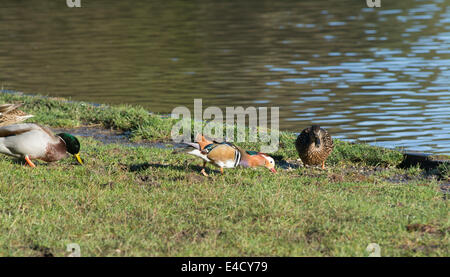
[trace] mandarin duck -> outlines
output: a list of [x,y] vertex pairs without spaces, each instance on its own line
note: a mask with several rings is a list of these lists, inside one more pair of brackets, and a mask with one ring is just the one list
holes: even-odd
[[186,153],[202,158],[203,160],[203,168],[201,172],[204,176],[208,176],[205,170],[206,163],[211,163],[220,168],[220,171],[223,175],[223,168],[233,168],[239,165],[246,167],[255,167],[264,166],[276,174],[275,163],[273,158],[266,154],[253,151],[246,151],[228,142],[215,142],[207,140],[203,135],[199,135],[196,143],[184,142],[193,149]]
[[321,165],[323,170],[325,167],[325,161],[332,151],[334,147],[333,141],[331,137],[328,132],[324,129],[317,125],[312,125],[312,126],[303,130],[297,138],[295,143],[296,149],[302,161],[306,165]]
[[19,110],[16,109],[23,105],[21,104],[1,104],[0,107],[0,127],[9,125],[21,122],[29,118],[33,117],[33,115],[29,115]]
[[30,160],[39,159],[48,162],[54,162],[66,157],[68,153],[72,154],[80,164],[84,164],[79,154],[80,144],[77,138],[70,134],[62,133],[56,135],[47,127],[32,123],[22,123],[1,127],[0,128],[0,153],[19,158],[24,158],[27,164],[32,167],[35,167],[34,163]]

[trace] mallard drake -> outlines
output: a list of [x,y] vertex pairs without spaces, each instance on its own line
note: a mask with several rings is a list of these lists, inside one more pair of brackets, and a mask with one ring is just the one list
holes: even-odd
[[189,145],[192,149],[186,153],[202,158],[203,160],[203,168],[201,172],[203,175],[207,176],[205,169],[206,163],[211,163],[220,168],[221,173],[223,174],[223,168],[233,168],[239,165],[246,167],[255,167],[264,166],[276,174],[276,172],[274,159],[266,154],[253,151],[246,151],[239,147],[227,142],[215,142],[207,140],[203,135],[199,135],[196,143],[185,142],[185,144]]
[[39,159],[48,162],[54,162],[66,157],[68,153],[72,154],[80,164],[84,164],[79,154],[80,144],[77,138],[70,134],[66,133],[61,133],[56,135],[47,127],[32,123],[22,123],[1,127],[0,128],[0,153],[19,158],[24,158],[28,165],[35,167],[34,163],[30,160]]
[[326,130],[317,125],[312,125],[312,126],[303,130],[297,138],[295,144],[298,153],[302,161],[306,165],[321,165],[323,170],[325,167],[325,162],[327,158],[332,151],[334,147],[332,138]]
[[33,115],[29,115],[19,110],[16,109],[23,105],[21,104],[1,104],[0,107],[0,127],[9,125],[21,122],[29,118],[33,117]]

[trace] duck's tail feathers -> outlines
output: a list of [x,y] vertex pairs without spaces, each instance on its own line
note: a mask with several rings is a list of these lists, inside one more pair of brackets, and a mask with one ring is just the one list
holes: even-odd
[[25,115],[23,116],[18,116],[17,119],[18,117],[18,122],[24,121],[30,118],[34,117],[34,115]]
[[198,143],[184,142],[182,143],[186,146],[184,147],[178,148],[176,149],[171,153],[176,154],[182,153],[187,154],[188,154],[199,157],[207,162],[210,161],[207,157],[207,154],[202,152],[200,149],[200,145]]
[[199,143],[185,142],[183,142],[184,144],[193,148],[200,150],[200,146]]
[[172,152],[173,154],[184,153],[188,153],[191,151],[196,150],[200,152],[200,146],[198,143],[186,142],[181,143],[183,144],[182,147],[177,148]]

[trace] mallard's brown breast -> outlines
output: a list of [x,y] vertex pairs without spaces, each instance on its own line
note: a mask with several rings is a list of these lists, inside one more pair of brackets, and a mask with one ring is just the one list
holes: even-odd
[[38,159],[40,159],[46,162],[54,162],[62,159],[66,157],[67,156],[66,147],[65,143],[62,141],[59,142],[54,144],[50,143],[47,145],[45,155],[44,157],[38,157]]

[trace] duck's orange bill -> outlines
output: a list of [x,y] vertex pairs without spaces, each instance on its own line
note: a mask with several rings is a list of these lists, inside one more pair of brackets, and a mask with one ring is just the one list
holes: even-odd
[[270,168],[270,169],[273,173],[277,173],[276,169],[274,168]]
[[83,161],[80,156],[78,152],[77,154],[74,154],[74,156],[78,162],[82,165],[83,165]]

